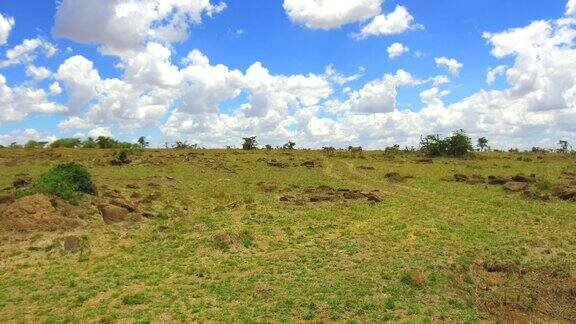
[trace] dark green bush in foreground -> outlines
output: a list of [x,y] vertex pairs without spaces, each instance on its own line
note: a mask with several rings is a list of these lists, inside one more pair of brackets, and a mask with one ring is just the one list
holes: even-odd
[[97,193],[96,188],[91,179],[90,173],[88,171],[84,166],[73,162],[59,165],[42,175],[34,184],[35,191],[47,194],[51,194],[59,197],[73,204],[79,204],[83,194],[95,195]]

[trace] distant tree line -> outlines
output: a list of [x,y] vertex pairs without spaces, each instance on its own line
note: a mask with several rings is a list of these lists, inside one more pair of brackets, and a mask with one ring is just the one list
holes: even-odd
[[[459,130],[446,137],[442,137],[437,134],[422,136],[420,142],[419,148],[411,147],[407,147],[402,150],[398,144],[385,149],[385,153],[392,153],[401,151],[410,152],[421,152],[431,157],[463,157],[470,154],[475,151],[472,140],[464,130]],[[66,138],[58,139],[52,142],[31,140],[23,145],[13,142],[7,147],[12,148],[38,149],[47,148],[75,148],[98,149],[143,149],[149,147],[150,144],[143,135],[134,143],[120,141],[110,137],[100,136],[96,138],[89,137],[84,140],[77,138]],[[558,143],[558,149],[545,149],[538,147],[533,147],[530,152],[537,153],[545,153],[549,152],[566,153],[574,152],[572,145],[566,140],[560,140]],[[198,144],[191,144],[186,141],[177,141],[172,145],[165,143],[165,149],[198,149]],[[242,150],[258,150],[258,141],[256,136],[252,136],[243,138]],[[476,145],[477,151],[483,152],[490,151],[489,141],[485,136],[477,139]],[[288,140],[287,144],[275,148],[281,150],[294,150],[296,147],[296,143]],[[273,146],[269,145],[265,145],[265,150],[274,150]],[[509,152],[520,152],[516,149],[510,149]],[[332,152],[336,150],[332,147],[330,147]],[[228,150],[233,147],[227,146]],[[0,148],[5,148],[1,144]]]
[[146,141],[145,137],[141,137],[136,143],[125,142],[119,141],[111,137],[101,136],[96,138],[88,137],[85,141],[78,138],[66,138],[58,139],[50,143],[45,141],[39,141],[31,140],[22,146],[16,143],[11,143],[10,148],[15,148],[38,149],[49,148],[53,149],[58,148],[67,148],[74,149],[78,148],[95,149],[140,149],[149,147],[149,142]]

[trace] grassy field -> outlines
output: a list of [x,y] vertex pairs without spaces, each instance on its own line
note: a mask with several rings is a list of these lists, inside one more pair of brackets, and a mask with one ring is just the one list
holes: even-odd
[[[548,154],[485,153],[466,160],[448,159],[423,160],[414,154],[387,155],[382,152],[366,152],[364,158],[352,158],[344,151],[331,158],[316,151],[270,152],[149,150],[130,157],[134,162],[120,167],[107,164],[114,152],[101,150],[0,150],[0,188],[10,187],[16,175],[26,173],[35,178],[56,164],[74,160],[88,167],[101,195],[114,189],[148,215],[143,221],[106,225],[88,196],[80,208],[81,226],[72,230],[17,232],[0,231],[0,323],[9,322],[239,322],[435,322],[444,320],[451,322],[501,321],[568,322],[576,318],[576,202],[535,198],[525,194],[506,192],[502,186],[452,181],[454,174],[509,177],[519,174],[536,174],[538,188],[576,185],[576,156]],[[382,202],[342,198],[343,189],[367,191],[381,198]],[[73,253],[62,248],[62,239],[73,234],[82,239],[81,249]],[[7,204],[0,204],[0,216]]]

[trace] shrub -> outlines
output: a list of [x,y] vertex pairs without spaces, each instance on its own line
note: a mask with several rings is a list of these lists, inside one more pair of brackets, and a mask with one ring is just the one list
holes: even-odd
[[83,165],[71,162],[73,163],[60,164],[42,175],[34,184],[34,190],[47,194],[53,194],[73,204],[79,204],[83,194],[95,195],[97,193],[96,188],[87,169]]
[[128,164],[132,163],[131,162],[129,158],[129,154],[127,150],[126,149],[122,149],[114,154],[114,160],[111,161],[111,164],[117,166]]
[[48,146],[51,148],[76,148],[80,146],[81,144],[81,140],[77,138],[62,138],[64,139],[59,139],[53,142]]
[[474,150],[472,145],[471,138],[469,138],[464,130],[460,130],[453,133],[450,137],[446,138],[447,144],[447,150],[448,148],[447,155],[455,157],[462,157],[467,155]]
[[29,140],[24,146],[24,148],[29,149],[40,149],[45,147],[48,143],[46,142],[40,142],[32,140]]
[[93,138],[89,137],[88,139],[83,142],[82,141],[81,147],[87,149],[91,149],[98,148],[98,144],[97,143]]

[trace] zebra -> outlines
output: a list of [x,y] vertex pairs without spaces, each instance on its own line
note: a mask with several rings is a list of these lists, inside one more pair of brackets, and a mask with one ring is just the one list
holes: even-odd
[[331,156],[335,155],[336,151],[337,150],[333,147],[323,147],[324,152],[329,156]]
[[357,156],[363,156],[363,150],[361,146],[357,147],[349,146],[348,149],[351,153],[351,155],[352,157]]

